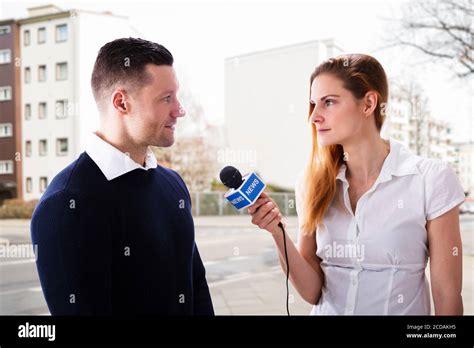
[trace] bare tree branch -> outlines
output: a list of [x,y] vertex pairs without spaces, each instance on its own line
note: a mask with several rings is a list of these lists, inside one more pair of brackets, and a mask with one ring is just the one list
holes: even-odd
[[406,7],[405,15],[399,20],[400,30],[382,49],[398,46],[404,46],[413,48],[430,57],[435,61],[442,60],[450,63],[455,69],[455,74],[459,77],[466,77],[474,73],[474,28],[473,24],[474,16],[474,0],[447,0],[440,2],[415,0]]

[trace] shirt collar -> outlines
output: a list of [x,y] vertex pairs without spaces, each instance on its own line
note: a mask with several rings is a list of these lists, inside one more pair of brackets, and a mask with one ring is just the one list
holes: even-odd
[[155,156],[153,152],[150,148],[147,149],[147,153],[145,159],[145,167],[133,161],[130,157],[99,137],[96,133],[92,133],[88,138],[86,145],[86,152],[97,165],[105,176],[109,181],[136,169],[146,170],[156,168],[158,164]]
[[[391,138],[389,139],[390,151],[383,164],[381,172],[377,180],[379,183],[389,181],[394,176],[400,176],[416,174],[421,174],[417,166],[418,157],[412,153],[399,142]],[[335,178],[347,183],[346,176],[345,177],[347,165],[342,164]]]

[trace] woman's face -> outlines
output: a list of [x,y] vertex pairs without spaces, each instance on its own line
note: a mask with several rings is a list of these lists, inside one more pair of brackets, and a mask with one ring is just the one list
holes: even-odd
[[311,88],[311,98],[310,102],[314,105],[314,109],[310,117],[311,122],[315,124],[317,132],[317,138],[319,146],[326,146],[335,144],[339,144],[343,145],[352,142],[350,141],[363,135],[363,128],[365,123],[366,115],[363,103],[355,98],[350,91],[344,88],[341,80],[330,74],[321,74],[314,79]]

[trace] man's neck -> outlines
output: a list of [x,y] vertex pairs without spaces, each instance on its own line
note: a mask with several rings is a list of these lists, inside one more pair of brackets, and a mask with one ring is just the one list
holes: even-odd
[[137,145],[127,137],[122,135],[115,135],[109,132],[104,132],[99,130],[94,133],[105,141],[119,150],[131,158],[133,161],[142,166],[145,167],[147,150],[148,150],[148,146]]

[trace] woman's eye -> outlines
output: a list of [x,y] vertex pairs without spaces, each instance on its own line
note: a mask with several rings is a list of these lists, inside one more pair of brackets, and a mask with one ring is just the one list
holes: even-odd
[[163,99],[167,102],[170,102],[171,100],[171,96],[168,96]]
[[334,100],[328,99],[325,100],[325,105],[328,106],[333,105],[334,102],[332,101]]

